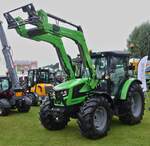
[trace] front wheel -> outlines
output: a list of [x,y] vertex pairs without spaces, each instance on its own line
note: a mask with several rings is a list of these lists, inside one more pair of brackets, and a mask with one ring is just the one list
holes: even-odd
[[24,113],[29,112],[31,106],[30,105],[26,103],[27,102],[23,100],[19,100],[17,104],[18,113],[19,112]]
[[112,116],[111,106],[107,99],[105,97],[101,96],[97,97],[93,97],[87,100],[83,106],[81,108],[79,114],[78,120],[78,124],[80,128],[81,134],[88,138],[93,139],[95,139],[106,136],[108,131],[110,127]]
[[121,115],[119,116],[119,120],[124,123],[126,124],[130,124],[131,125],[140,123],[143,117],[144,113],[144,103],[145,105],[144,98],[144,94],[140,85],[136,83],[134,83],[134,85],[133,83],[129,89],[128,94],[128,98],[126,102],[125,100],[125,102],[121,104],[119,111],[121,112]]
[[41,105],[40,114],[39,112],[41,124],[47,129],[50,130],[60,130],[66,127],[69,120],[69,118],[64,114],[66,113],[60,110],[62,109],[53,110],[56,108],[52,108],[50,105],[50,101],[46,100],[48,101],[46,101]]

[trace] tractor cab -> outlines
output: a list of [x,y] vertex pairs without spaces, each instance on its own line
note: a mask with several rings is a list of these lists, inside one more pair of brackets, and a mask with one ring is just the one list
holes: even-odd
[[118,92],[119,91],[119,87],[121,87],[128,78],[129,76],[128,70],[129,68],[129,63],[128,65],[129,59],[129,53],[118,51],[110,51],[108,52],[92,53],[91,57],[92,57],[93,62],[95,66],[96,72],[96,77],[101,80],[99,88],[99,90],[105,91],[111,95],[115,96]]
[[51,82],[50,77],[49,70],[47,69],[32,69],[28,71],[28,87],[31,87],[35,85],[35,84],[42,83],[50,83]]
[[63,71],[59,70],[49,69],[38,68],[40,69],[32,69],[28,71],[28,87],[31,87],[37,84],[42,84],[40,83],[47,84],[51,84],[55,85],[59,83],[63,82],[65,74],[64,75]]
[[31,96],[32,100],[32,105],[37,105],[40,100],[40,103],[42,103],[42,100],[45,99],[45,98],[48,94],[49,89],[53,88],[53,78],[50,73],[49,69],[44,69],[38,68],[40,69],[32,69],[28,71],[27,87],[29,92],[29,96]]
[[[120,51],[108,51],[104,52],[95,52],[91,53],[91,55],[92,61],[96,71],[96,78],[99,80],[99,84],[97,88],[97,91],[100,91],[108,93],[108,94],[113,96],[117,96],[119,89],[118,87],[122,87],[122,86],[124,83],[129,77],[129,69],[133,69],[131,68],[129,68],[129,58],[130,56],[128,52]],[[78,76],[83,77],[89,77],[89,73],[88,69],[84,68],[84,67],[81,59],[79,55],[77,58],[75,58],[72,60],[76,67],[76,72],[78,72]]]
[[15,94],[11,91],[13,90],[10,90],[12,86],[10,81],[8,77],[4,76],[1,76],[0,79],[0,99],[3,98],[10,98]]

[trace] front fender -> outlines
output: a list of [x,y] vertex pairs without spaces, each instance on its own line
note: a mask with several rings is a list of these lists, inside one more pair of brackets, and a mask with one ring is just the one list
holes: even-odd
[[93,94],[94,94],[98,96],[102,96],[108,99],[108,100],[112,107],[113,103],[113,101],[110,95],[105,92],[93,91],[91,92],[93,96]]
[[139,84],[143,84],[142,83],[140,80],[133,78],[127,80],[126,81],[123,86],[121,92],[121,94],[119,98],[121,99],[119,100],[126,100],[127,98],[128,91],[131,85],[136,82]]

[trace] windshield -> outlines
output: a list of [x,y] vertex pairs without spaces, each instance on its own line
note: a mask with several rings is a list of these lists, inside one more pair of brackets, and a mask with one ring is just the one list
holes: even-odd
[[49,71],[47,70],[30,70],[28,74],[28,85],[29,87],[34,85],[38,83],[49,83],[50,82],[49,75]]
[[29,87],[34,85],[38,83],[49,83],[50,82],[49,77],[49,71],[45,70],[30,70],[28,74],[28,85]]
[[[107,58],[105,57],[99,57],[97,58],[92,58],[92,62],[94,67],[96,70],[96,74],[98,79],[101,79],[104,74],[106,73],[107,69]],[[80,62],[76,63],[76,72],[78,72],[78,76],[81,77],[90,77],[89,69],[83,66],[83,63],[82,62],[78,63]]]
[[37,71],[38,81],[40,83],[49,83],[50,82],[49,79],[49,72],[47,71],[39,71],[38,73]]

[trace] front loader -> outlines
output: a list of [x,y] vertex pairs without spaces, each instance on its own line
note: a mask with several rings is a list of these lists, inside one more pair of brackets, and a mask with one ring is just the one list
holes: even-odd
[[31,109],[30,108],[31,103],[30,98],[27,97],[24,90],[21,86],[18,79],[17,74],[15,69],[14,64],[10,50],[11,48],[8,44],[4,30],[2,24],[2,22],[0,22],[0,38],[3,49],[2,50],[4,57],[6,65],[6,67],[8,71],[8,77],[0,77],[0,112],[0,116],[4,116],[8,115],[11,109],[15,109],[17,108],[19,112],[27,112]]
[[[43,41],[53,45],[56,50],[60,63],[63,69],[67,75],[67,81],[55,86],[52,90],[49,91],[49,99],[42,104],[40,112],[40,119],[42,124],[46,129],[53,130],[57,130],[65,128],[71,117],[72,118],[76,118],[82,135],[92,139],[96,139],[107,135],[108,130],[109,130],[112,118],[113,115],[117,115],[122,122],[128,124],[136,124],[141,122],[143,116],[144,108],[144,96],[140,85],[141,83],[140,81],[134,78],[130,78],[128,74],[129,67],[127,63],[128,61],[128,54],[115,53],[111,52],[105,53],[99,53],[91,55],[88,49],[81,26],[76,25],[69,22],[63,19],[47,13],[43,10],[36,11],[33,5],[30,4],[5,13],[4,14],[8,24],[8,28],[10,29],[14,28],[20,36],[33,40],[38,41]],[[66,52],[66,50],[64,47],[62,39],[64,37],[73,40],[76,44],[79,50],[79,54],[81,58],[82,62],[81,67],[81,74],[76,74],[76,70],[72,61]],[[11,13],[17,9],[22,9],[25,13],[29,14],[27,19],[23,19],[20,17],[13,17]],[[75,29],[64,27],[59,25],[58,21],[74,27]],[[53,24],[49,22],[48,18],[51,18],[57,21],[57,24]],[[28,24],[32,25],[32,28],[26,27]]]

